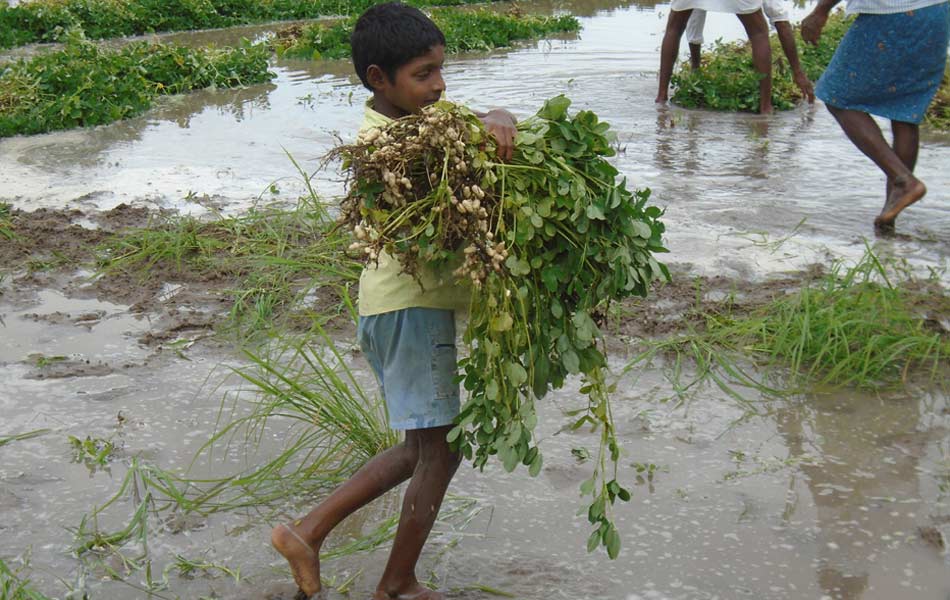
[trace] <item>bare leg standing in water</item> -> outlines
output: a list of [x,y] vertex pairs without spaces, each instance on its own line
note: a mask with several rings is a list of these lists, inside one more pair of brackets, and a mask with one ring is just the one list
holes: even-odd
[[680,45],[681,39],[692,12],[692,9],[680,11],[671,10],[668,18],[663,40],[661,46],[661,57],[658,92],[655,102],[659,104],[668,102],[669,86]]
[[844,109],[826,105],[852,143],[875,163],[887,176],[887,194],[882,212],[875,220],[876,229],[887,230],[893,228],[895,219],[902,210],[922,198],[927,192],[925,185],[913,175],[919,144],[918,126],[912,124],[893,121],[894,143],[893,148],[888,144],[876,122],[869,114],[855,110]]
[[773,110],[771,98],[772,83],[771,78],[771,47],[769,41],[769,30],[768,25],[762,10],[748,14],[736,14],[747,33],[751,47],[754,67],[759,73],[761,78],[759,84],[760,91],[759,110],[760,114],[771,114]]
[[[919,148],[919,125],[923,120],[944,75],[950,34],[950,3],[945,0],[924,0],[915,4],[912,10],[897,0],[887,0],[879,3],[873,13],[858,12],[816,86],[816,96],[824,102],[851,142],[875,163],[887,178],[885,204],[874,222],[877,231],[887,232],[893,229],[897,216],[905,209],[921,199],[927,192],[925,185],[913,175]],[[820,0],[801,25],[802,39],[816,46],[833,9],[841,0]],[[888,144],[872,115],[891,120],[894,144]]]
[[[736,15],[742,23],[749,38],[753,56],[753,63],[757,71],[761,74],[759,112],[763,114],[772,113],[771,92],[771,48],[769,42],[768,25],[762,10],[751,13]],[[668,102],[669,85],[682,37],[693,9],[679,11],[671,9],[661,47],[661,57],[658,92],[655,102],[660,104]]]

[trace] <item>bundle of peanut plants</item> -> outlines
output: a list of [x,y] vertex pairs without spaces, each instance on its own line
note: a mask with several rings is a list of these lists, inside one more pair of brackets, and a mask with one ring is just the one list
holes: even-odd
[[586,514],[594,528],[588,541],[589,551],[603,545],[612,558],[619,554],[621,540],[610,515],[616,499],[629,500],[631,494],[616,481],[620,451],[611,415],[605,351],[599,326],[610,302],[632,295],[645,295],[652,281],[670,276],[653,255],[663,251],[661,209],[648,205],[649,189],[630,191],[616,169],[605,159],[613,154],[609,126],[588,110],[568,115],[570,100],[560,95],[547,101],[537,114],[519,124],[514,157],[508,164],[497,161],[494,142],[471,111],[443,101],[382,128],[364,131],[354,144],[336,149],[332,155],[343,158],[350,186],[341,206],[340,221],[352,230],[356,239],[349,248],[373,264],[384,252],[398,259],[403,271],[419,279],[424,269],[449,269],[472,290],[470,317],[464,338],[471,352],[460,361],[462,382],[469,395],[447,439],[479,469],[495,454],[509,472],[524,463],[532,476],[540,472],[543,460],[534,433],[537,420],[535,401],[563,385],[569,374],[582,376],[586,407],[571,413],[574,429],[589,425],[600,432],[600,450],[594,472],[580,489],[591,501]]

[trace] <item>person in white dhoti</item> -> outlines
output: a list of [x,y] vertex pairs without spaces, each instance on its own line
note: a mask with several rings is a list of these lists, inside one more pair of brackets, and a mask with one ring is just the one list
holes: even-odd
[[772,112],[771,93],[771,49],[769,44],[768,25],[762,10],[763,0],[673,0],[661,48],[661,57],[657,103],[666,103],[668,99],[668,89],[681,39],[686,29],[688,21],[694,9],[700,9],[706,11],[731,13],[736,15],[746,30],[752,49],[754,67],[761,74],[759,112],[765,114]]
[[[804,71],[801,65],[786,0],[763,0],[763,12],[772,26],[776,31],[782,48],[792,71],[793,80],[800,90],[803,98],[810,103],[814,103],[815,97],[813,84]],[[703,34],[706,16],[706,11],[701,9],[694,9],[688,21],[685,33],[690,51],[691,66],[695,71],[701,67],[701,47],[704,41]]]

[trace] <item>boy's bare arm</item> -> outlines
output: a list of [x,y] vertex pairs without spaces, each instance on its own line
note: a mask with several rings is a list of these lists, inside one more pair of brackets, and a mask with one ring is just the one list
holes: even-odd
[[814,86],[805,73],[801,65],[798,54],[793,30],[791,24],[787,21],[776,21],[774,25],[783,50],[788,60],[793,73],[793,80],[802,92],[804,98],[810,103],[814,103],[815,99],[814,90]]
[[475,115],[482,121],[489,133],[495,137],[497,144],[498,157],[505,162],[510,161],[513,155],[517,120],[512,113],[504,109],[493,109],[487,112],[482,112],[474,111]]

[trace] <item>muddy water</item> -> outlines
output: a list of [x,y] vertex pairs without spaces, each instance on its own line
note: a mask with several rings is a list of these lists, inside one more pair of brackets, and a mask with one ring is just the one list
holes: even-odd
[[[700,271],[750,277],[783,270],[830,255],[857,256],[863,249],[863,238],[874,238],[870,223],[881,207],[884,179],[874,166],[850,145],[823,106],[807,107],[769,117],[657,108],[653,104],[658,48],[668,5],[586,2],[579,8],[584,28],[578,39],[540,42],[527,48],[453,60],[445,73],[450,97],[478,107],[505,106],[524,117],[537,109],[544,99],[558,93],[568,94],[579,108],[592,108],[617,129],[621,151],[616,162],[636,185],[652,187],[659,204],[666,206],[674,261],[691,263]],[[185,198],[208,195],[227,210],[239,211],[258,199],[275,180],[283,197],[291,197],[301,189],[285,149],[313,171],[326,150],[358,128],[365,94],[345,62],[325,63],[286,61],[277,64],[275,83],[242,90],[206,91],[170,100],[140,118],[97,129],[0,140],[0,199],[25,208],[75,206],[102,210],[130,200],[198,212],[202,207]],[[925,134],[918,171],[932,192],[902,218],[898,238],[873,242],[883,251],[935,266],[946,266],[950,247],[950,213],[946,205],[950,136]],[[706,39],[741,37],[739,21],[730,15],[710,15]],[[321,175],[319,191],[330,197],[340,189],[333,171]],[[175,34],[176,42],[192,38],[202,45],[229,34]],[[241,28],[241,36],[262,35],[267,28]]]
[[[946,396],[914,388],[902,394],[827,393],[770,406],[769,415],[746,420],[734,402],[713,389],[703,390],[698,401],[679,407],[661,401],[672,392],[657,370],[623,380],[614,407],[627,454],[623,462],[657,465],[656,474],[634,485],[634,501],[617,512],[625,550],[617,562],[583,552],[587,531],[576,489],[593,468],[570,451],[597,443],[593,434],[559,432],[565,411],[577,405],[576,383],[543,403],[541,432],[546,466],[538,478],[462,468],[452,491],[486,508],[460,533],[441,523],[418,575],[433,579],[454,598],[490,598],[479,586],[490,586],[521,598],[700,599],[945,599],[950,593],[950,557],[940,548],[950,533],[950,413]],[[577,1],[584,29],[578,38],[544,42],[515,50],[458,58],[446,68],[450,96],[478,107],[505,106],[526,117],[547,97],[563,92],[612,123],[620,136],[617,163],[636,185],[650,186],[667,213],[671,261],[701,272],[753,280],[831,256],[858,256],[867,237],[880,251],[905,258],[922,269],[946,267],[950,253],[950,212],[946,207],[950,138],[926,135],[918,169],[931,194],[901,218],[898,238],[874,240],[870,226],[883,194],[883,178],[845,139],[822,106],[766,117],[654,108],[657,52],[667,5]],[[123,459],[102,470],[71,462],[67,435],[110,438],[120,447],[120,459],[138,456],[169,469],[184,469],[213,429],[221,402],[241,389],[225,365],[240,363],[226,348],[203,344],[147,348],[139,342],[149,323],[120,304],[66,298],[56,292],[18,293],[6,279],[0,299],[1,436],[48,427],[51,433],[0,447],[0,555],[6,560],[32,548],[33,578],[40,589],[59,598],[78,576],[68,529],[114,493],[124,473]],[[138,119],[90,130],[0,140],[0,199],[23,209],[75,207],[94,212],[128,202],[202,213],[210,208],[236,213],[263,199],[291,200],[302,189],[284,149],[313,170],[324,151],[358,127],[365,94],[343,63],[286,62],[277,63],[274,83],[245,90],[208,91],[170,100]],[[289,598],[288,574],[264,541],[271,517],[232,513],[191,520],[154,536],[148,543],[157,573],[177,554],[241,568],[242,579],[172,576],[162,597]],[[324,575],[338,583],[358,573],[350,597],[367,598],[386,558],[384,550],[327,564]],[[122,582],[103,581],[99,571],[85,580],[94,598],[143,598],[141,571]],[[393,493],[352,520],[328,544],[337,545],[372,527],[399,502]],[[742,35],[734,17],[710,14],[706,39]],[[245,463],[236,450],[198,468],[198,474],[233,472]],[[127,502],[104,516],[103,529],[116,529],[132,511]],[[282,436],[276,425],[250,460],[273,453]],[[318,174],[318,189],[328,197],[341,189],[333,171]],[[208,43],[216,34],[177,34],[176,39]],[[250,28],[239,33],[253,37],[267,28]]]

